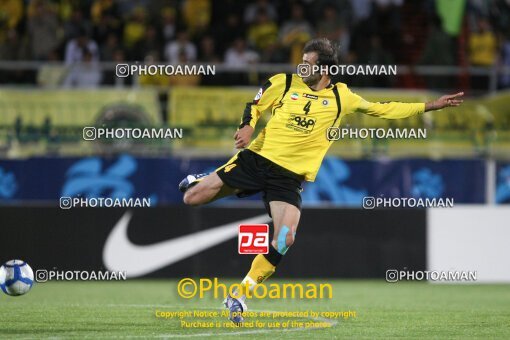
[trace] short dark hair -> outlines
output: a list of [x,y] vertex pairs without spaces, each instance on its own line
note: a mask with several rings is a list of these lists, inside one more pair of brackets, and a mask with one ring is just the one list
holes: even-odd
[[310,40],[306,43],[303,49],[303,53],[317,52],[318,56],[318,64],[321,65],[329,65],[327,66],[338,64],[337,48],[329,39],[325,38],[319,38]]

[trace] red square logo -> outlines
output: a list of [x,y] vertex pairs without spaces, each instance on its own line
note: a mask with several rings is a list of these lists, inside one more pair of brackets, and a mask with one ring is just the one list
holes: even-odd
[[238,250],[239,254],[267,254],[269,251],[269,225],[265,224],[244,224],[239,226],[238,241]]

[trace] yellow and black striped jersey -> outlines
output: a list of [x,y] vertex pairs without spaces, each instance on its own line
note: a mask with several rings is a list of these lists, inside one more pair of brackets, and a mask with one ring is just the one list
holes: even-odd
[[319,91],[315,91],[309,88],[297,74],[277,74],[269,79],[259,91],[253,101],[247,104],[240,127],[247,125],[254,127],[263,112],[267,110],[271,110],[271,116],[266,126],[251,143],[248,148],[254,152],[295,173],[303,176],[308,181],[314,181],[323,159],[332,143],[327,137],[327,128],[332,127],[338,127],[344,115],[358,112],[389,119],[396,119],[408,117],[419,113],[423,113],[425,109],[425,103],[401,103],[397,102],[379,103],[371,103],[354,93],[343,83],[337,83]]

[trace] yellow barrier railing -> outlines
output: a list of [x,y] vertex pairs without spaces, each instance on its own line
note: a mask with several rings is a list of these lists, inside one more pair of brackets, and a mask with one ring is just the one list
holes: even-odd
[[[73,138],[74,131],[85,126],[97,126],[100,117],[108,117],[110,111],[122,110],[126,107],[142,114],[145,119],[142,124],[154,126],[166,126],[185,129],[184,139],[171,141],[168,147],[174,152],[183,152],[187,154],[215,153],[231,154],[233,149],[232,137],[240,121],[247,102],[251,102],[258,89],[254,88],[210,88],[206,87],[186,88],[175,87],[169,90],[165,116],[162,112],[157,90],[150,89],[117,90],[113,89],[78,90],[0,89],[0,147],[9,148],[17,137],[16,130],[35,135],[21,140],[34,144],[42,141],[44,135],[36,131],[52,127],[57,134],[63,130],[61,138],[53,135],[52,140],[65,145],[66,152],[70,154],[83,152],[79,135]],[[360,157],[378,154],[394,156],[466,156],[484,154],[510,154],[510,91],[490,96],[467,99],[460,108],[450,108],[400,120],[385,120],[361,114],[352,114],[345,117],[341,125],[360,128],[426,128],[429,134],[425,140],[342,140],[333,144],[332,153],[349,157]],[[357,93],[369,101],[382,101],[423,102],[438,97],[435,93],[423,91],[381,90],[361,90]],[[259,130],[270,115],[266,112],[258,125]],[[43,149],[33,146],[37,153],[44,153]],[[151,150],[157,153],[163,145],[158,144],[158,149]],[[28,143],[23,143],[20,147],[28,147]],[[153,142],[146,147],[156,147]]]

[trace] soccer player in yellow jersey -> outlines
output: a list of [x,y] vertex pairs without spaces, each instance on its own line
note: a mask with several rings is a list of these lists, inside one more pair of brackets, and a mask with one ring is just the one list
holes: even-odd
[[[227,195],[236,194],[240,197],[262,192],[265,205],[273,221],[274,230],[269,253],[256,256],[247,275],[242,282],[245,289],[252,289],[273,274],[276,267],[294,241],[300,217],[302,181],[314,181],[323,159],[332,142],[327,135],[328,128],[339,126],[343,117],[352,113],[363,113],[388,119],[405,118],[428,111],[461,104],[463,93],[443,96],[434,101],[426,103],[402,103],[398,102],[378,103],[368,102],[350,90],[347,85],[340,82],[333,84],[325,66],[338,64],[335,48],[327,38],[310,40],[303,49],[303,64],[322,66],[319,72],[312,72],[306,76],[279,74],[272,77],[263,85],[252,102],[247,104],[239,127],[234,136],[236,148],[243,149],[213,173],[187,176],[178,187],[184,192],[184,203],[191,205],[205,204]],[[246,311],[245,295],[241,291],[238,298],[229,296],[224,303],[230,310],[231,320],[236,323],[243,322],[241,312]],[[256,124],[262,113],[269,109],[271,116],[266,126],[254,140],[250,142]]]

